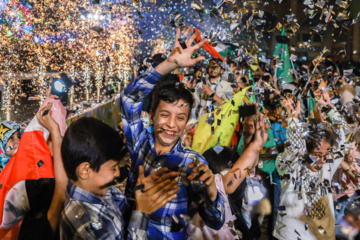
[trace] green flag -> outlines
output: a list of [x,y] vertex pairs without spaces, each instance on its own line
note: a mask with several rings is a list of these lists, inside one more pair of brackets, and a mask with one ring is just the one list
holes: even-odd
[[236,52],[238,48],[239,47],[235,45],[231,45],[220,43],[219,43],[213,48],[223,57],[221,58],[226,59],[226,56],[229,55],[235,55]]
[[[282,78],[285,82],[293,82],[293,76],[290,72],[290,71],[292,67],[290,60],[290,55],[288,45],[287,43],[278,43],[274,53],[274,57],[279,57],[282,61],[283,62],[281,67],[278,67],[276,70],[276,75],[278,78]],[[282,36],[287,36],[285,30],[285,28],[283,28],[281,35]]]
[[[255,87],[255,82],[252,76],[251,68],[250,70],[249,68],[248,73],[249,80],[253,81],[252,87],[252,91],[254,91]],[[251,102],[256,102],[256,100],[254,94],[251,94],[249,99],[250,99]]]
[[250,70],[249,68],[248,74],[249,80],[254,80],[252,76],[251,68]]
[[310,92],[310,91],[309,89],[307,94],[308,98],[308,116],[310,117],[314,116],[314,112],[313,111],[315,103],[316,103],[315,98],[312,98],[312,96]]

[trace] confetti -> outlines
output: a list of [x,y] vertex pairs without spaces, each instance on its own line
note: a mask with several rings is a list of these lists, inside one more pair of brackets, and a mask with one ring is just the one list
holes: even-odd
[[37,165],[39,168],[45,163],[41,160],[39,160],[37,164]]
[[322,226],[318,226],[317,228],[319,232],[323,235],[326,235],[327,233],[323,227]]
[[250,166],[248,166],[248,167],[244,169],[247,173],[247,174],[249,177],[251,173],[251,169],[252,170]]
[[79,209],[75,216],[75,218],[80,219],[81,219],[84,214],[85,214],[85,211],[83,209]]
[[221,146],[219,145],[215,145],[217,146],[213,147],[213,150],[218,154],[219,154],[225,149]]
[[277,229],[281,229],[287,226],[285,225],[281,225],[277,227]]

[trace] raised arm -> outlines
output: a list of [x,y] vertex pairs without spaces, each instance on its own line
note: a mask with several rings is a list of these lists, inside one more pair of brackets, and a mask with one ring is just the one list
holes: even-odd
[[298,119],[300,112],[300,101],[297,102],[295,107],[293,100],[289,98],[285,98],[282,104],[286,109],[288,117],[286,123],[287,121],[286,135],[287,143],[290,143],[285,145],[285,149],[282,153],[277,156],[275,163],[278,172],[280,176],[290,173],[288,171],[289,167],[290,167],[297,163],[299,158],[296,156],[299,154],[305,154],[306,150],[306,143],[302,136],[302,129],[299,125],[299,119]]
[[[197,183],[192,182],[192,186],[188,187],[189,192],[189,196],[194,200],[198,207],[199,214],[202,218],[207,226],[216,230],[218,230],[223,226],[225,219],[224,205],[223,200],[219,195],[215,182],[215,176],[209,168],[205,160],[201,157],[198,162],[193,162],[188,165],[189,168],[192,169],[192,173],[186,178],[191,181],[196,180],[202,181],[205,187],[204,189],[196,187]],[[195,199],[202,199],[205,201],[200,201]]]
[[[245,178],[248,174],[248,171],[254,168],[257,164],[260,150],[267,140],[268,136],[268,130],[269,124],[265,122],[265,115],[261,114],[256,118],[255,131],[255,136],[254,141],[251,142],[239,158],[234,164],[231,170],[223,176],[223,180],[224,188],[227,194],[233,193]],[[254,116],[253,114],[252,121],[254,121]]]
[[336,125],[341,127],[335,127],[333,128],[335,132],[336,137],[335,146],[333,146],[333,152],[342,152],[342,157],[337,158],[333,159],[332,175],[336,172],[336,170],[339,165],[345,171],[349,170],[349,166],[344,160],[345,155],[348,151],[350,147],[350,143],[348,143],[346,136],[347,133],[350,133],[350,129],[349,129],[343,116],[339,113],[331,102],[329,94],[325,92],[318,102],[323,108],[327,108],[327,119],[331,125]]
[[[50,207],[47,213],[47,218],[54,233],[57,231],[59,225],[60,215],[62,211],[66,196],[65,196],[68,179],[63,165],[61,154],[61,148],[62,138],[59,126],[51,116],[51,112],[52,103],[48,103],[45,107],[40,110],[36,115],[38,119],[40,124],[42,125],[50,132],[52,143],[53,164],[54,168],[55,188],[53,196]],[[44,115],[45,111],[51,111],[49,113]]]
[[[191,58],[195,51],[199,49],[207,40],[206,39],[192,46],[192,44],[200,31],[198,30],[192,35],[186,43],[186,48],[183,49],[178,40],[180,37],[180,29],[177,28],[174,47],[168,58],[154,68],[150,67],[146,72],[141,75],[127,86],[123,91],[120,98],[120,105],[124,130],[129,150],[131,155],[136,154],[142,143],[138,139],[145,139],[141,137],[144,132],[141,120],[141,115],[143,100],[153,89],[163,75],[165,75],[178,68],[192,66],[201,61],[204,60],[204,57],[198,57],[194,59]],[[190,27],[186,27],[183,34],[187,38],[192,28]]]
[[131,155],[136,154],[138,149],[142,143],[138,140],[142,139],[140,135],[145,134],[141,119],[141,115],[143,103],[144,98],[152,91],[158,81],[162,76],[151,66],[141,75],[133,81],[125,88],[121,94],[120,101],[120,107],[122,119],[123,126],[127,144]]

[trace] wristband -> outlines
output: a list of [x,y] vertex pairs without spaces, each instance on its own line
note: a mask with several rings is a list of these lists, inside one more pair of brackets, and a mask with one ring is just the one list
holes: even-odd
[[214,92],[208,97],[212,98],[216,95],[215,94]]

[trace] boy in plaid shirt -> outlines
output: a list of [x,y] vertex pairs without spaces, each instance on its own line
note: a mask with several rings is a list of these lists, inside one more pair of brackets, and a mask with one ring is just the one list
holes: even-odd
[[[67,188],[67,196],[64,209],[61,216],[60,227],[60,239],[92,239],[96,240],[107,239],[146,239],[150,214],[158,209],[176,197],[176,192],[180,189],[175,185],[177,181],[168,179],[172,174],[166,174],[161,177],[157,177],[158,173],[168,169],[162,169],[150,176],[155,182],[144,178],[143,167],[138,168],[140,172],[135,191],[136,210],[129,212],[129,205],[126,198],[116,187],[112,186],[120,176],[119,163],[126,152],[122,140],[117,132],[109,126],[97,119],[84,117],[71,124],[64,137],[61,150],[65,170],[69,180]],[[145,191],[144,186],[145,182],[152,184],[152,187]],[[127,221],[126,215],[132,217]]]
[[[150,216],[149,233],[149,239],[186,239],[185,225],[183,215],[187,214],[188,205],[193,200],[198,206],[200,215],[208,226],[214,229],[220,229],[224,223],[224,209],[223,200],[219,195],[214,180],[214,175],[209,168],[206,161],[200,154],[182,147],[180,138],[183,134],[190,115],[193,99],[191,93],[180,83],[171,81],[165,76],[163,80],[159,81],[163,76],[178,68],[191,66],[204,59],[203,57],[191,58],[194,52],[204,44],[205,40],[191,47],[191,45],[200,31],[196,31],[186,43],[187,37],[191,31],[191,27],[187,27],[184,32],[185,38],[180,38],[180,29],[176,31],[175,45],[169,57],[154,68],[149,66],[148,70],[128,85],[121,95],[121,112],[126,140],[132,160],[132,165],[129,175],[126,192],[130,196],[134,196],[134,189],[138,176],[137,167],[143,164],[146,177],[160,167],[165,167],[179,173],[178,182],[180,189],[176,198]],[[141,118],[142,108],[144,98],[149,95],[153,90],[150,117],[150,122],[153,126],[153,132],[148,128],[144,128]]]

